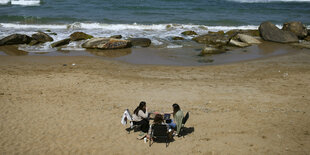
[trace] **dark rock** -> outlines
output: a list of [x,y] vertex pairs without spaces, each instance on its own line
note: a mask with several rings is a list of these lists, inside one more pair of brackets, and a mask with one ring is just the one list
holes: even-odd
[[184,40],[184,38],[183,37],[175,36],[171,38],[173,39],[171,40]]
[[213,34],[220,35],[224,35],[225,34],[224,31],[212,32],[214,31],[209,31],[208,34]]
[[123,49],[115,49],[111,50],[107,49],[108,50],[92,49],[87,49],[86,51],[94,55],[103,57],[114,58],[123,56],[127,55],[131,53],[131,48],[125,48]]
[[51,35],[57,35],[57,33],[53,32],[47,34]]
[[297,42],[299,41],[296,35],[293,33],[289,31],[285,31],[280,29],[270,22],[263,22],[259,27],[260,34],[263,39],[267,41],[277,42],[282,43],[290,43]]
[[310,49],[310,42],[299,42],[301,43],[296,43],[290,44],[293,46],[301,48],[305,48]]
[[150,46],[151,42],[151,40],[147,38],[130,38],[129,41],[130,41],[132,46],[137,46],[146,47]]
[[259,37],[260,35],[259,31],[257,30],[240,30],[234,29],[236,30],[230,30],[225,33],[227,35],[231,37],[236,35],[239,34],[244,34],[256,37]]
[[64,39],[53,43],[51,45],[52,48],[61,46],[69,44],[71,40],[70,38],[66,38],[68,39]]
[[130,47],[130,41],[127,40],[123,40],[111,38],[93,38],[82,44],[83,49],[84,48],[91,49],[118,49]]
[[226,49],[224,48],[220,48],[210,47],[206,47],[203,49],[202,50],[199,55],[200,56],[208,55],[219,54],[227,52],[226,51]]
[[197,41],[195,42],[211,45],[226,45],[229,41],[229,37],[224,35],[212,34],[204,34],[206,35],[201,35],[193,38],[192,40]]
[[93,38],[94,37],[83,32],[75,32],[71,34],[70,37],[71,41],[85,40]]
[[39,44],[40,42],[37,40],[34,39],[32,40],[31,41],[28,45],[32,46],[35,45]]
[[308,37],[304,38],[305,41],[310,41],[310,36],[306,36]]
[[51,32],[51,30],[47,29],[46,32]]
[[9,36],[8,36],[0,40],[0,46],[5,45],[23,44],[27,44],[31,42],[32,38],[26,35],[20,34],[14,34]]
[[194,31],[185,31],[180,34],[187,35],[196,35],[198,34]]
[[121,39],[122,37],[122,35],[112,35],[114,36],[110,36],[110,38]]
[[39,32],[34,34],[33,33],[32,38],[40,42],[41,43],[43,43],[53,41],[53,38],[51,37],[47,34],[43,32]]
[[283,26],[282,30],[293,32],[298,38],[302,39],[306,37],[308,33],[307,30],[307,28],[300,22],[286,22],[288,23],[284,23]]

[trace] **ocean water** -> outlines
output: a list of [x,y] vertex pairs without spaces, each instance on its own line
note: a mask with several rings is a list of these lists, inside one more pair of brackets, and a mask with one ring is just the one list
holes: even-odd
[[[104,0],[42,0],[34,3],[30,3],[26,0],[20,3],[12,2],[9,0],[0,0],[0,39],[8,35],[15,33],[20,33],[30,35],[38,31],[43,31],[50,30],[58,35],[51,35],[55,41],[67,38],[72,33],[78,31],[82,31],[97,37],[108,37],[112,35],[121,35],[125,38],[132,37],[146,37],[152,39],[152,47],[167,48],[180,48],[193,45],[190,43],[191,36],[182,36],[181,32],[188,30],[194,30],[199,34],[203,34],[212,31],[238,29],[257,29],[260,23],[267,20],[272,22],[279,27],[285,22],[292,21],[300,21],[309,27],[310,23],[310,0],[120,0],[116,1]],[[45,52],[56,51],[50,47],[50,43],[46,43],[38,46],[20,46],[20,49],[30,52]],[[183,43],[172,41],[171,36],[181,36],[187,39]],[[80,49],[81,42],[75,42],[68,45],[67,49]]]

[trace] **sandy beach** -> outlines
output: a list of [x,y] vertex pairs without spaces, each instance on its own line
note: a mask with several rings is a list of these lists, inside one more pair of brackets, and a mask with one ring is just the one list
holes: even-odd
[[[191,67],[148,65],[137,65],[105,60],[94,57],[81,57],[17,56],[0,56],[0,154],[29,154],[33,155],[40,154],[211,154],[296,154],[305,155],[310,153],[310,50],[304,50],[293,53],[256,60],[222,65]],[[150,147],[141,140],[137,140],[138,132],[128,134],[125,130],[128,126],[123,126],[120,122],[123,111],[127,108],[132,111],[141,101],[146,101],[147,105],[150,110],[162,112],[170,110],[173,103],[178,103],[185,112],[190,112],[190,118],[186,125],[188,133],[183,137],[177,138],[166,148],[164,143],[155,143]]]

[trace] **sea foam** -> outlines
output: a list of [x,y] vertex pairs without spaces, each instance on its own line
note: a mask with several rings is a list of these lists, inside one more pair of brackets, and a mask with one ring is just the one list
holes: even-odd
[[9,3],[11,1],[9,0],[0,0],[0,5],[4,5]]
[[40,4],[40,0],[11,0],[11,4],[14,5],[18,5],[33,6],[39,6]]

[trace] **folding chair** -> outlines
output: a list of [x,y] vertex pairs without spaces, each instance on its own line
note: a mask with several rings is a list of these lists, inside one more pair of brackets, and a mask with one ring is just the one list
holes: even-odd
[[167,127],[167,125],[159,124],[154,124],[152,125],[151,126],[151,132],[149,142],[149,146],[153,145],[152,144],[152,142],[159,140],[165,140],[166,144],[166,148],[168,145],[169,135]]
[[127,113],[128,113],[127,120],[130,121],[130,127],[126,129],[128,132],[129,134],[133,129],[135,133],[136,132],[140,130],[141,130],[141,125],[139,125],[135,124],[130,113],[128,109],[126,109]]
[[180,132],[182,135],[184,131],[185,124],[187,121],[189,117],[189,113],[188,111],[184,117],[183,116],[182,122],[182,126]]

